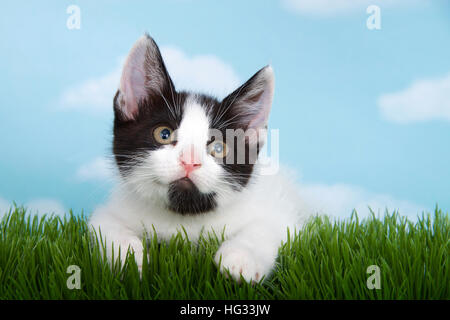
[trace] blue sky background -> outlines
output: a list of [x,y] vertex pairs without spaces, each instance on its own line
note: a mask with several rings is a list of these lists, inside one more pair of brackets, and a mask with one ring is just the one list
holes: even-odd
[[[185,60],[175,59],[172,69],[180,73],[180,82],[189,83],[191,75],[180,69],[180,60],[200,67],[206,59],[224,72],[213,81],[203,80],[212,87],[231,86],[238,80],[243,82],[267,63],[274,65],[276,88],[270,123],[271,128],[280,128],[280,161],[296,170],[305,195],[323,202],[325,209],[338,216],[350,216],[351,207],[365,208],[368,204],[382,210],[385,205],[412,216],[422,209],[431,210],[438,204],[447,212],[450,207],[450,46],[450,6],[447,1],[362,1],[347,8],[339,8],[339,0],[303,0],[241,1],[175,0],[159,1],[2,1],[0,5],[0,74],[0,209],[13,201],[38,209],[91,211],[105,200],[112,184],[103,167],[103,158],[110,156],[113,89],[110,84],[117,78],[120,62],[137,39],[147,30],[162,47],[182,54]],[[369,30],[366,26],[368,4],[378,4],[381,10],[381,30]],[[81,9],[81,30],[69,30],[65,24],[69,16],[65,9],[74,3]],[[87,84],[97,83],[97,93],[110,98],[110,107],[96,107],[105,102],[79,94]],[[386,97],[390,113],[383,112],[382,97]],[[67,100],[71,93],[78,99]],[[417,99],[416,91],[425,98]],[[328,5],[327,10],[316,7]]]

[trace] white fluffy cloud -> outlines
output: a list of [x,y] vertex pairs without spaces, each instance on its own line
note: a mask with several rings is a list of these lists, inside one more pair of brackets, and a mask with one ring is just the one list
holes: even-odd
[[376,0],[281,0],[283,6],[287,9],[303,15],[323,16],[327,16],[343,14],[359,10],[364,14],[367,7],[371,5],[377,5],[381,7],[385,7],[397,5],[412,5],[418,2],[417,0]]
[[114,167],[112,161],[106,158],[102,157],[97,157],[91,161],[81,166],[78,170],[76,174],[77,178],[82,181],[89,181],[93,180],[96,181],[100,181],[111,180],[114,176]]
[[25,204],[25,206],[28,210],[28,212],[35,214],[41,215],[46,214],[54,214],[59,216],[63,216],[67,211],[64,207],[58,200],[52,199],[35,199]]
[[120,75],[122,63],[119,63],[113,71],[101,76],[87,80],[79,84],[67,88],[62,94],[59,100],[59,105],[64,109],[73,109],[82,110],[94,113],[108,111],[112,111],[112,103],[114,96],[119,84]]
[[379,108],[383,116],[388,120],[393,122],[402,123],[420,122],[432,120],[440,120],[450,121],[450,74],[440,78],[421,80],[416,81],[409,87],[399,92],[381,95],[378,101]]
[[[68,212],[65,208],[60,201],[54,199],[42,198],[38,198],[28,202],[24,204],[24,207],[27,208],[27,212],[31,214],[40,216],[46,214],[48,215],[53,214],[58,216],[62,216]],[[9,210],[13,205],[12,203],[0,197],[0,218],[9,211]]]
[[162,47],[161,52],[167,66],[169,72],[177,88],[209,93],[217,96],[222,97],[236,89],[240,83],[239,78],[231,66],[220,59],[213,55],[201,55],[190,57],[184,54],[181,50],[174,47]]
[[315,211],[337,218],[349,218],[353,209],[356,209],[359,217],[366,217],[370,215],[369,207],[377,214],[384,215],[386,207],[391,214],[393,210],[398,210],[401,215],[409,217],[412,220],[416,220],[417,216],[427,209],[426,208],[408,201],[396,199],[390,195],[372,193],[360,187],[342,184],[329,185],[319,184],[305,184],[301,186],[301,194],[311,205]]
[[[238,87],[240,81],[234,70],[230,65],[213,55],[201,55],[189,57],[180,49],[173,47],[161,46],[161,52],[173,81],[178,89],[186,89],[204,92],[216,95],[220,98]],[[116,66],[114,70],[98,77],[86,80],[79,84],[67,88],[61,95],[58,104],[64,109],[74,109],[87,111],[95,113],[111,111],[113,98],[119,84],[122,66],[124,59],[120,59],[120,63]]]
[[10,203],[4,199],[0,198],[0,218],[8,211],[10,207]]

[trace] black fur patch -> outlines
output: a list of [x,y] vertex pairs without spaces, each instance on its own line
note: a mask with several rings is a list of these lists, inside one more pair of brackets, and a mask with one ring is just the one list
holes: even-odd
[[193,214],[202,213],[213,210],[217,205],[214,193],[205,194],[201,193],[191,180],[187,178],[183,178],[171,183],[168,194],[169,204],[169,208],[173,211],[183,214]]
[[[162,146],[154,139],[153,130],[158,126],[162,124],[170,126],[174,130],[178,128],[182,118],[182,112],[175,111],[173,115],[166,106],[163,97],[153,96],[139,104],[139,112],[135,120],[123,120],[119,111],[115,108],[113,151],[121,174],[126,177],[127,169],[139,163],[139,156],[150,150],[156,150]],[[184,92],[175,94],[177,101],[182,105],[185,101],[187,96]],[[116,106],[118,92],[114,102]],[[168,91],[164,93],[168,98]]]

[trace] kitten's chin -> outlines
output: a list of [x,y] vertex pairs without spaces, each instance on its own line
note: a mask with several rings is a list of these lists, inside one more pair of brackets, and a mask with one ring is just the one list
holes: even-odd
[[211,193],[213,192],[209,188],[205,188],[205,187],[197,177],[191,177],[183,176],[178,178],[177,178],[168,184],[169,188],[174,187],[184,191],[189,191],[189,190],[193,191],[196,190],[201,193],[206,194]]
[[217,205],[215,193],[202,193],[190,179],[185,177],[174,181],[170,184],[168,192],[168,208],[172,211],[182,214],[194,214],[205,213],[214,210]]
[[173,181],[170,185],[171,189],[173,187],[184,191],[195,190],[193,189],[197,188],[191,179],[187,177],[183,177],[183,178]]

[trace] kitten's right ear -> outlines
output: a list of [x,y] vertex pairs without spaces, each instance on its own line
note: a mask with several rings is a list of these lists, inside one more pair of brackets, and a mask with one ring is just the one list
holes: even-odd
[[161,95],[166,90],[175,89],[163,61],[160,51],[156,43],[150,36],[146,34],[139,39],[134,45],[129,54],[124,64],[119,88],[114,101],[114,108],[119,114],[122,120],[135,120],[138,113],[140,104],[148,99],[153,95],[157,96]]

